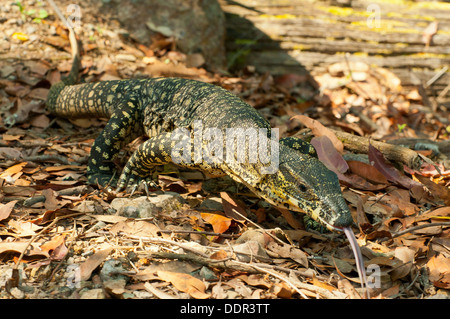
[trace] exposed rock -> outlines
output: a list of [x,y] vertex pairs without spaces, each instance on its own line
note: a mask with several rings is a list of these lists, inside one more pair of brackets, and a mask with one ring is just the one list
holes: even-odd
[[162,212],[165,213],[170,213],[180,208],[183,204],[184,200],[178,193],[168,192],[160,193],[156,192],[149,197],[143,196],[131,199],[127,198],[115,198],[111,203],[111,207],[115,209],[118,215],[133,218],[148,218],[153,217],[157,214]]
[[152,37],[158,33],[168,37],[174,37],[178,48],[186,54],[200,53],[206,60],[207,66],[214,68],[225,68],[225,18],[221,8],[216,0],[155,0],[125,1],[112,0],[104,5],[105,9],[110,9],[112,13],[129,33],[130,37],[146,45],[150,45]]
[[105,293],[104,293],[103,289],[99,288],[95,288],[97,289],[92,289],[82,292],[80,296],[80,299],[105,299],[106,297]]

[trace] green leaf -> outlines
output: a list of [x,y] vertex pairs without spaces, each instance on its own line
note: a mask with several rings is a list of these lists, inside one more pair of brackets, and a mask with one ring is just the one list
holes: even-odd
[[48,12],[44,9],[39,9],[38,18],[43,19],[47,18],[48,16]]
[[19,7],[19,10],[22,14],[24,9],[24,8],[22,4],[21,5],[20,1],[17,1],[13,4]]
[[36,12],[36,10],[34,9],[29,9],[31,10],[24,11],[24,14],[31,16],[35,14]]

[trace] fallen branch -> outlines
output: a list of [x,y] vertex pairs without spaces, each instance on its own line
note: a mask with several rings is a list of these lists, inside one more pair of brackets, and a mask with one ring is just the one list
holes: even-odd
[[226,238],[236,238],[240,236],[240,234],[226,234],[214,232],[205,231],[189,230],[159,230],[158,232],[162,233],[173,234],[192,234],[210,236],[214,236]]
[[245,272],[253,274],[262,273],[250,265],[252,264],[242,263],[238,262],[228,258],[221,260],[216,260],[195,255],[191,253],[185,254],[181,254],[165,252],[154,252],[150,254],[153,258],[172,259],[178,259],[178,260],[194,262],[200,264],[200,265],[218,269],[230,271],[234,271]]
[[[90,192],[93,190],[92,187],[85,185],[81,186],[79,186],[71,188],[68,188],[57,192],[58,196],[67,196],[82,195]],[[33,205],[39,202],[43,202],[46,200],[44,195],[37,195],[39,196],[34,196],[25,200],[23,203],[23,205],[28,207]]]
[[392,234],[392,238],[398,237],[408,233],[413,232],[417,230],[429,227],[440,226],[450,226],[450,222],[439,222],[437,223],[431,223],[420,225],[414,226],[406,229],[402,231],[397,232]]
[[[330,129],[343,144],[346,149],[352,152],[368,154],[369,150],[369,144],[371,144],[381,152],[389,160],[402,163],[413,169],[419,169],[423,162],[422,159],[418,153],[408,148],[373,140],[367,137],[363,137],[340,131]],[[311,130],[305,129],[296,134],[298,138],[300,134],[303,139],[308,139],[312,135]]]

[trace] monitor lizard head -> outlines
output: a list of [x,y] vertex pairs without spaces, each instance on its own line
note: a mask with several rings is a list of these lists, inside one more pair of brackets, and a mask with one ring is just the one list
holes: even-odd
[[353,221],[350,211],[343,197],[337,175],[326,167],[315,155],[315,151],[311,150],[297,149],[284,145],[280,140],[279,151],[279,163],[278,170],[272,174],[266,174],[255,186],[255,191],[262,197],[270,203],[278,207],[286,208],[293,211],[303,212],[332,231],[343,231],[343,228],[352,225]]

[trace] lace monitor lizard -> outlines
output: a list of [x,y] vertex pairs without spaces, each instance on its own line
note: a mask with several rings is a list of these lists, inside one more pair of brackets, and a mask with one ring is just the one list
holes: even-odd
[[[176,142],[173,134],[178,128],[193,129],[194,135],[183,136],[195,144],[195,122],[200,121],[202,133],[211,128],[218,130],[225,136],[229,129],[247,129],[252,128],[264,131],[268,139],[272,136],[270,125],[255,109],[230,92],[218,86],[198,81],[178,78],[133,79],[83,84],[76,84],[80,59],[74,32],[52,1],[50,1],[56,12],[69,28],[73,55],[73,67],[67,78],[51,87],[47,101],[47,108],[54,115],[72,118],[83,117],[105,117],[110,119],[93,144],[88,162],[87,176],[89,182],[104,185],[110,182],[115,173],[115,169],[112,159],[125,145],[141,135],[146,135],[150,138],[140,145],[127,162],[117,182],[118,190],[147,182],[154,166],[174,161],[172,152]],[[361,254],[350,226],[353,222],[351,214],[342,194],[337,176],[334,172],[328,170],[318,158],[312,145],[297,138],[288,137],[275,141],[278,150],[277,159],[278,169],[271,173],[262,173],[266,167],[260,157],[255,161],[248,160],[251,154],[250,147],[251,141],[242,140],[235,150],[246,149],[245,161],[206,161],[204,157],[196,160],[177,163],[186,167],[203,170],[213,174],[225,173],[235,180],[244,184],[257,195],[277,207],[303,212],[333,231],[344,231],[353,248],[362,285],[367,282]]]
[[[177,78],[152,78],[111,81],[74,85],[61,85],[51,88],[47,102],[48,109],[52,114],[69,118],[86,117],[108,117],[109,121],[92,146],[87,173],[89,182],[104,185],[111,181],[115,170],[112,159],[124,146],[139,136],[145,135],[150,138],[140,145],[127,162],[117,183],[118,188],[132,187],[143,181],[146,182],[154,166],[172,162],[172,149],[178,141],[172,133],[175,128],[194,128],[194,122],[199,119],[204,133],[207,128],[217,128],[223,131],[233,128],[247,128],[265,129],[270,138],[271,130],[269,124],[255,109],[230,92],[217,86],[199,81]],[[262,174],[262,165],[259,161],[250,164],[246,151],[246,162],[220,160],[214,163],[194,160],[178,163],[186,167],[202,170],[212,174],[225,173],[235,180],[244,184],[257,194],[272,204],[295,211],[303,211],[333,230],[348,226],[352,223],[352,217],[343,197],[336,174],[327,169],[316,157],[313,147],[308,143],[296,138],[285,138],[280,140],[278,157],[279,166],[277,171],[272,174]],[[250,147],[241,143],[237,145],[237,149]],[[237,138],[237,143],[246,141]]]
[[[112,159],[124,146],[139,136],[146,135],[150,138],[140,145],[127,162],[117,182],[118,188],[131,187],[147,181],[154,166],[172,162],[172,149],[177,141],[172,133],[175,128],[193,128],[194,121],[199,120],[204,130],[208,128],[217,128],[224,131],[233,128],[246,128],[265,129],[269,137],[271,133],[270,125],[255,109],[230,92],[217,86],[199,81],[177,78],[162,78],[122,80],[73,85],[68,82],[74,77],[70,76],[66,80],[52,87],[47,100],[47,107],[52,114],[69,118],[86,117],[108,117],[109,121],[92,146],[88,164],[87,174],[89,182],[105,185],[112,180],[115,168]],[[274,205],[296,211],[302,211],[332,230],[339,230],[352,224],[352,217],[343,197],[336,174],[327,169],[316,157],[313,147],[308,143],[296,138],[285,138],[280,140],[279,146],[278,170],[271,174],[262,174],[262,165],[259,160],[253,163],[249,163],[247,151],[245,162],[220,160],[214,163],[194,160],[178,163],[186,167],[202,170],[212,174],[225,173],[235,180],[244,184],[258,195]],[[250,147],[241,143],[237,145],[237,149]],[[238,138],[237,143],[246,141]]]
[[[77,84],[80,62],[78,45],[74,31],[54,3],[49,1],[62,21],[68,26],[73,58],[72,68],[68,76],[51,87],[46,102],[48,111],[54,115],[71,118],[90,117],[110,118],[108,122],[93,144],[88,162],[87,175],[89,183],[105,186],[112,181],[115,174],[114,158],[123,147],[139,136],[145,135],[150,138],[140,145],[128,160],[117,182],[117,189],[134,189],[137,185],[151,182],[150,176],[154,166],[172,162],[173,148],[177,142],[173,132],[178,128],[188,128],[195,132],[195,123],[199,121],[203,135],[207,129],[217,129],[225,136],[229,129],[249,129],[262,130],[269,139],[272,135],[270,124],[255,109],[230,92],[218,86],[200,81],[178,78],[131,79],[83,84]],[[267,167],[259,157],[254,161],[249,161],[252,151],[249,145],[256,142],[244,139],[238,139],[234,151],[246,149],[244,160],[238,161],[235,153],[232,160],[207,161],[204,157],[196,158],[193,153],[190,160],[176,163],[189,168],[202,170],[212,174],[227,174],[235,180],[245,185],[254,193],[277,207],[303,212],[333,231],[342,231],[353,223],[350,211],[342,195],[339,182],[335,173],[327,169],[323,163],[319,161],[312,145],[300,139],[290,137],[277,140],[277,169],[269,173],[265,173]],[[195,133],[189,144],[195,146]]]

